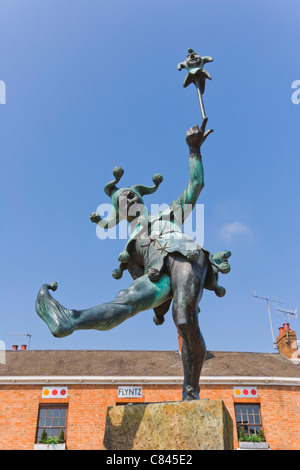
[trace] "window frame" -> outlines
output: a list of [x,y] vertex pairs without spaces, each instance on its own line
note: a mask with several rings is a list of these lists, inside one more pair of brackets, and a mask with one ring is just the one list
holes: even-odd
[[[235,402],[234,405],[235,417],[238,440],[239,438],[239,432],[242,427],[246,436],[250,437],[254,435],[258,435],[261,429],[264,435],[261,413],[261,408],[260,403],[242,402]],[[249,414],[249,407],[253,407],[253,412]],[[242,407],[246,405],[246,413],[244,413]],[[258,409],[258,413],[254,413],[255,407],[259,408]],[[255,422],[255,417],[258,416],[259,422]],[[241,421],[238,421],[238,416],[241,416]],[[240,412],[237,411],[237,407],[240,407]],[[249,417],[253,418],[253,422],[250,421]],[[254,432],[251,433],[251,428],[254,428]],[[247,419],[244,421],[244,417]]]
[[[68,408],[68,403],[39,403],[37,422],[36,431],[35,443],[38,444],[40,438],[39,433],[40,429],[42,433],[43,429],[52,429],[58,429],[58,434],[53,437],[58,437],[62,429],[64,430],[64,442],[66,442],[67,434],[67,430]],[[39,426],[40,419],[47,419],[47,411],[45,417],[41,417],[40,414],[43,409],[47,410],[51,409],[66,409],[66,414],[64,418],[65,420],[64,426],[53,426],[53,419],[60,419],[60,416],[56,417],[51,415],[48,419],[52,419],[51,426]],[[50,433],[52,434],[47,436],[50,437],[54,434]]]

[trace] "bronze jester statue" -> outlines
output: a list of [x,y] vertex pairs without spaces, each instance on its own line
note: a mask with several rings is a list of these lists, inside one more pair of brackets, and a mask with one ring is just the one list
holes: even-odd
[[[187,132],[186,141],[189,148],[189,163],[190,177],[188,185],[176,201],[171,204],[168,209],[154,214],[149,213],[144,203],[143,197],[156,191],[163,178],[157,173],[153,178],[153,186],[137,185],[118,189],[117,185],[124,173],[121,167],[114,168],[113,173],[115,179],[105,186],[105,192],[111,198],[113,210],[109,218],[104,220],[96,213],[91,214],[90,220],[103,228],[111,228],[124,218],[131,224],[131,232],[124,250],[119,256],[120,267],[112,272],[116,280],[122,276],[124,270],[128,270],[134,281],[127,289],[121,290],[113,300],[84,310],[67,309],[51,296],[49,290],[55,291],[58,283],[44,284],[39,291],[36,302],[36,312],[44,320],[55,337],[64,337],[76,330],[86,329],[109,330],[142,311],[153,309],[155,313],[154,318],[155,325],[161,325],[171,304],[174,322],[182,339],[182,349],[181,353],[184,375],[182,400],[199,399],[199,379],[206,353],[206,346],[199,327],[198,316],[199,304],[204,288],[213,291],[222,298],[226,290],[218,284],[219,273],[227,273],[231,270],[228,261],[231,253],[227,250],[211,254],[182,231],[182,225],[196,203],[204,185],[202,158],[200,151],[202,145],[212,130],[206,131],[207,118],[204,117],[200,128],[196,125]],[[202,71],[199,62],[195,65]]]

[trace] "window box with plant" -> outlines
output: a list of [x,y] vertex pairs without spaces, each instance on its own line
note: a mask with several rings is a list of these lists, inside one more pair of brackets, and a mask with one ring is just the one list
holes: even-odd
[[39,441],[34,447],[35,450],[65,450],[66,447],[65,442],[64,430],[61,430],[59,437],[49,436],[49,438],[45,429],[44,429],[39,440]]
[[253,449],[254,450],[268,450],[269,448],[268,444],[265,439],[262,429],[261,428],[258,434],[253,434],[249,436],[245,434],[245,433],[242,427],[239,431],[239,449],[249,450]]

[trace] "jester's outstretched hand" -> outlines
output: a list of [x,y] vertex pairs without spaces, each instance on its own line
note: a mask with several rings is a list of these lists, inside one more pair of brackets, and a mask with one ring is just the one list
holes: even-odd
[[208,118],[206,117],[203,121],[199,129],[198,125],[196,125],[191,128],[187,131],[186,136],[186,141],[188,145],[190,150],[190,154],[200,154],[200,148],[208,136],[210,134],[214,131],[212,129],[205,131],[205,129],[207,122]]

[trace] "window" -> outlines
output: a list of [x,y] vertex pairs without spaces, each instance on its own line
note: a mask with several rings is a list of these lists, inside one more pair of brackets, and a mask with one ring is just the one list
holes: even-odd
[[245,434],[249,437],[255,434],[259,434],[262,428],[260,416],[260,412],[259,405],[255,404],[235,404],[235,410],[236,420],[237,426],[238,436],[240,436],[240,432],[243,430]]
[[47,433],[47,437],[59,437],[62,430],[65,436],[66,427],[67,409],[67,405],[40,405],[39,412],[37,431],[37,435],[36,442],[38,443],[41,437],[43,430]]

